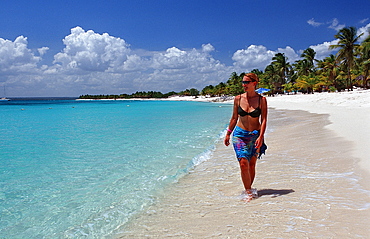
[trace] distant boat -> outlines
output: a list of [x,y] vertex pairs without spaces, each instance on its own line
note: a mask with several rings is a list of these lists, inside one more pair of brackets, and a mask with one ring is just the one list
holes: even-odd
[[4,88],[4,97],[0,98],[1,103],[2,102],[6,101],[10,101],[10,99],[6,98],[5,95],[5,85]]

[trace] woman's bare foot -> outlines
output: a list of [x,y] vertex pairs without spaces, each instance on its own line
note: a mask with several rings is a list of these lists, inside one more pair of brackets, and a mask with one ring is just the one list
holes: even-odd
[[248,202],[252,200],[253,199],[253,195],[252,190],[246,190],[244,193],[243,197],[243,201]]

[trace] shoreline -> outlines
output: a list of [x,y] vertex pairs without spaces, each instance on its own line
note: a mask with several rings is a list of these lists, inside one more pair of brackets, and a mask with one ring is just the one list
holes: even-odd
[[[368,135],[370,135],[370,127],[364,127],[366,121],[370,120],[370,90],[356,89],[354,91],[336,92],[331,93],[327,92],[310,94],[301,94],[303,93],[279,95],[267,97],[268,107],[279,109],[298,110],[303,110],[311,113],[328,114],[331,122],[327,127],[335,132],[340,136],[355,143],[355,147],[352,151],[354,157],[359,159],[358,165],[362,170],[366,171],[370,179],[370,151]],[[125,101],[134,100],[140,100],[178,101],[214,102],[220,103],[233,104],[233,97],[225,96],[221,97],[189,96],[173,96],[173,97],[158,99],[153,98],[143,99],[139,98],[127,99],[116,99]],[[104,100],[115,100],[113,99],[101,99]],[[77,99],[80,100],[89,100],[87,99]]]
[[[370,91],[361,91],[334,93],[316,93],[312,95],[285,95],[266,98],[270,111],[268,123],[280,122],[272,132],[267,135],[268,152],[257,164],[257,174],[254,186],[258,188],[260,197],[246,204],[240,200],[242,189],[238,167],[232,147],[224,147],[221,141],[216,147],[213,157],[208,161],[204,162],[165,191],[155,204],[133,218],[130,223],[117,230],[113,238],[160,238],[177,237],[200,238],[233,238],[294,237],[366,238],[370,231],[366,223],[370,215],[370,206],[369,201],[370,189],[366,181],[369,177],[367,136],[369,129],[364,129],[370,112]],[[223,103],[232,103],[232,99]]]
[[[257,164],[256,186],[260,197],[248,203],[242,201],[242,184],[236,159],[232,147],[226,147],[220,142],[217,146],[212,158],[197,167],[168,188],[157,198],[156,203],[134,217],[131,222],[116,231],[112,238],[168,238],[172,237],[183,238],[258,238],[275,237],[314,238],[318,237],[333,238],[365,238],[370,231],[366,224],[370,214],[369,191],[358,184],[362,178],[356,172],[355,161],[349,160],[350,151],[340,152],[340,149],[349,144],[348,140],[336,136],[335,132],[325,127],[330,124],[329,115],[312,113],[300,110],[285,110],[271,109],[271,121],[275,126],[267,137],[268,152]],[[307,130],[308,126],[319,131]]]
[[[367,146],[370,142],[368,135],[370,135],[370,128],[365,125],[370,119],[370,90],[356,89],[354,91],[336,92],[332,93],[326,92],[310,94],[291,94],[279,95],[267,97],[268,107],[279,109],[298,110],[303,110],[312,113],[325,114],[329,114],[329,119],[331,123],[325,127],[332,130],[337,134],[347,140],[352,141],[355,145],[352,151],[353,156],[359,160],[358,164],[360,168],[365,171],[370,179],[370,147]],[[213,102],[233,104],[233,97],[205,97],[177,96],[162,100],[188,101],[209,102]]]
[[[356,89],[354,91],[336,92],[332,93],[326,92],[310,94],[290,94],[271,96],[267,98],[268,107],[277,109],[302,110],[312,113],[325,114],[329,114],[330,124],[326,126],[340,136],[355,143],[354,149],[351,151],[354,157],[359,159],[358,166],[367,173],[370,179],[370,147],[367,146],[370,142],[368,135],[370,135],[370,127],[366,127],[365,123],[370,120],[370,90]],[[233,97],[202,97],[196,98],[188,96],[182,97],[177,96],[172,98],[168,98],[168,100],[195,101],[204,102],[213,102],[233,104]]]

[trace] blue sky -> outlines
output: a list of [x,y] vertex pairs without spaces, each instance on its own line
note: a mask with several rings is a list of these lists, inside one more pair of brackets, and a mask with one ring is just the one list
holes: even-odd
[[232,72],[246,72],[256,68],[263,70],[270,61],[273,55],[279,52],[285,53],[291,63],[297,60],[302,50],[313,46],[319,59],[332,54],[327,48],[340,28],[352,26],[363,32],[370,28],[370,0],[352,1],[252,1],[232,0],[226,1],[162,0],[152,1],[144,0],[120,1],[116,0],[96,1],[46,1],[2,0],[0,12],[0,85],[6,85],[7,97],[24,96],[78,96],[82,94],[115,94],[154,90],[163,92],[178,91],[193,87],[200,90],[207,85],[226,81]]

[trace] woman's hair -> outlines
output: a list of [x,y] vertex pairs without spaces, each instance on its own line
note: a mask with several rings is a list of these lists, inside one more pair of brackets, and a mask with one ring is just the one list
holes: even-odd
[[247,77],[254,81],[256,81],[258,84],[259,80],[258,76],[254,73],[248,73],[243,76],[246,77]]

